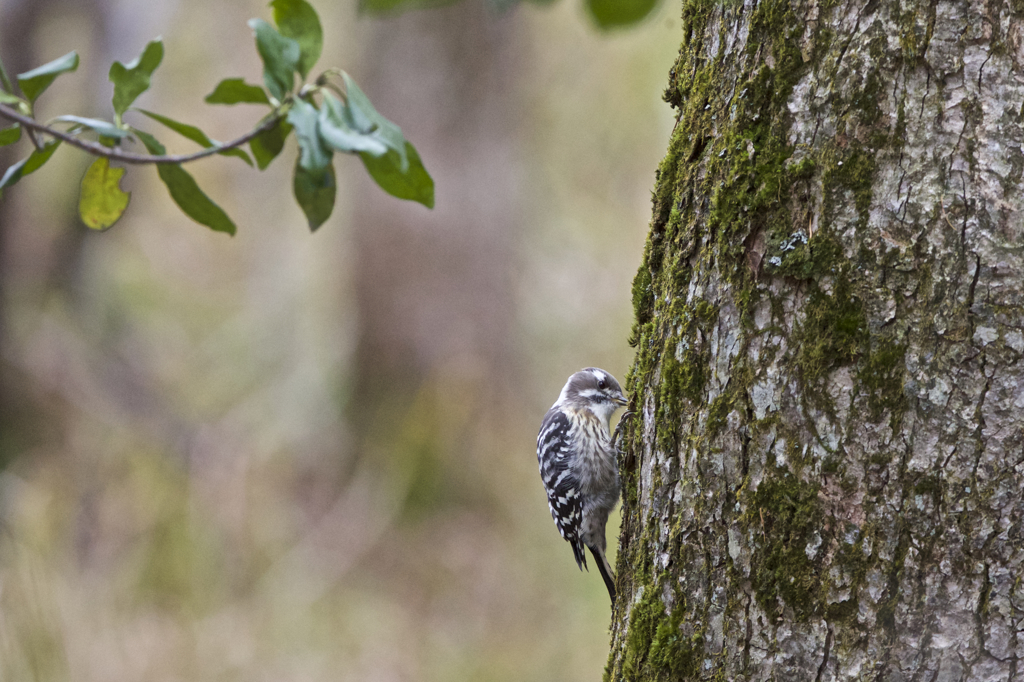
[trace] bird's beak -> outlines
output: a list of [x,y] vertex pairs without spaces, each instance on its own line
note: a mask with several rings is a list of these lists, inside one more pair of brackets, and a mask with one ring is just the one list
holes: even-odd
[[621,394],[613,399],[616,404],[620,406],[624,407],[628,404],[628,400],[625,396]]

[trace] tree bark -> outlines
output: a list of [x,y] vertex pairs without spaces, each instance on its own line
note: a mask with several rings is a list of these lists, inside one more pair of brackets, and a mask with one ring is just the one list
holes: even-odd
[[627,379],[635,416],[627,420],[622,467],[624,514],[618,562],[620,596],[615,606],[607,678],[617,680],[1022,680],[1024,461],[1024,194],[1020,185],[1024,165],[1024,3],[1000,0],[939,2],[872,0],[833,4],[801,0],[683,1],[684,38],[665,98],[678,109],[677,123],[657,180],[649,241],[634,286],[636,360]]

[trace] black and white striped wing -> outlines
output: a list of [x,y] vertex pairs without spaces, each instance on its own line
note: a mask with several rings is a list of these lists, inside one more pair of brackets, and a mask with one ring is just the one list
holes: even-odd
[[582,501],[578,483],[570,468],[575,456],[571,435],[571,423],[569,417],[560,410],[553,408],[545,415],[538,438],[537,450],[540,473],[547,493],[551,514],[562,537],[570,543],[577,563],[581,570],[586,567],[584,544],[581,537],[582,517]]

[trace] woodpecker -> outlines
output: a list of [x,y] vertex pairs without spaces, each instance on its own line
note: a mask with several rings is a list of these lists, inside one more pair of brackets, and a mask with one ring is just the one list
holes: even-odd
[[617,462],[617,451],[610,432],[609,419],[617,409],[628,403],[618,382],[606,371],[596,368],[586,368],[570,376],[557,400],[544,416],[537,442],[537,451],[540,474],[546,490],[551,514],[562,537],[570,543],[575,559],[581,571],[587,567],[584,547],[589,547],[614,604],[615,590],[612,570],[605,556],[606,544],[605,530],[607,519],[619,500],[620,484]]

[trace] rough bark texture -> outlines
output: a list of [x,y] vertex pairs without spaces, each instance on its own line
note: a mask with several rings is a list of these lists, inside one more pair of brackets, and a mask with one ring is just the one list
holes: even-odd
[[628,378],[635,416],[627,422],[624,462],[624,516],[618,563],[620,597],[613,612],[612,651],[606,677],[615,680],[1018,680],[1024,678],[1022,489],[1024,485],[1024,199],[1023,190],[1024,2],[877,0],[847,2],[683,0],[684,40],[665,96],[678,110],[678,122],[658,177],[649,243],[634,286],[636,362]]

